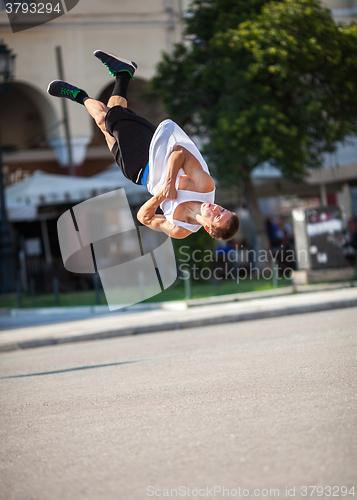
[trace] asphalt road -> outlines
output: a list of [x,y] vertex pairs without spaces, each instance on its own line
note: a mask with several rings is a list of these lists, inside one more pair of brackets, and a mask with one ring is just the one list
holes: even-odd
[[313,498],[344,497],[351,500],[357,495],[356,398],[357,309],[347,309],[185,330],[125,337],[4,353],[0,355],[1,399],[0,500],[140,500],[148,498],[227,498],[247,496],[257,498]]

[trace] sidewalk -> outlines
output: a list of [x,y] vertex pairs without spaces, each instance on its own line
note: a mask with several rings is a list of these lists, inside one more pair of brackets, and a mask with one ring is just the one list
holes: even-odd
[[357,283],[353,281],[350,285],[342,284],[319,285],[307,287],[288,287],[284,289],[199,299],[189,301],[136,305],[124,311],[109,312],[106,306],[82,308],[52,308],[37,310],[12,310],[5,314],[0,315],[0,352],[74,342],[102,339],[130,335],[235,322],[344,308],[357,306]]

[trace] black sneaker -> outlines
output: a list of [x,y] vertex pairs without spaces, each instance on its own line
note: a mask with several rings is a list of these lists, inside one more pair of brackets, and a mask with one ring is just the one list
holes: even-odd
[[137,64],[135,62],[121,58],[115,56],[109,53],[99,50],[94,51],[94,56],[98,58],[109,70],[110,74],[115,77],[116,73],[125,71],[129,73],[134,80],[134,73],[137,68]]
[[84,90],[63,81],[59,81],[55,80],[50,83],[48,87],[47,92],[51,95],[57,97],[62,97],[67,98],[73,101],[78,102],[76,99],[79,94],[83,92],[87,95]]

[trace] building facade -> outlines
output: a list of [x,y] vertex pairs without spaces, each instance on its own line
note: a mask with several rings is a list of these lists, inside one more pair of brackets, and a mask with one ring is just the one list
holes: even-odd
[[[131,106],[146,114],[154,122],[159,122],[161,115],[157,103],[143,104],[137,99],[146,83],[154,74],[155,68],[163,51],[171,52],[174,43],[181,41],[183,12],[186,6],[183,0],[106,0],[99,2],[92,0],[83,0],[72,10],[60,18],[38,27],[12,34],[3,1],[0,10],[0,38],[16,55],[16,79],[10,86],[7,93],[0,95],[2,144],[6,171],[14,177],[17,170],[31,172],[36,169],[42,169],[48,172],[59,173],[68,167],[68,158],[63,121],[62,100],[49,97],[46,91],[49,81],[59,79],[59,72],[56,47],[60,47],[65,79],[84,89],[94,98],[105,98],[114,80],[93,54],[93,50],[100,49],[110,51],[137,62],[138,69],[131,87]],[[93,121],[84,108],[69,103],[67,110],[69,118],[73,162],[77,167],[77,174],[87,176],[92,175],[103,169],[112,162],[112,158]]]
[[[59,78],[59,72],[56,48],[60,46],[65,79],[84,89],[93,97],[105,100],[110,94],[113,79],[108,72],[92,54],[98,48],[110,51],[138,62],[138,69],[130,90],[130,107],[156,124],[165,117],[160,110],[159,103],[142,104],[139,97],[147,82],[154,74],[163,51],[170,52],[175,44],[182,39],[184,15],[190,5],[188,0],[103,0],[99,3],[92,0],[82,0],[64,16],[38,27],[12,34],[4,5],[5,0],[0,1],[0,38],[16,55],[16,78],[6,94],[0,94],[0,121],[5,175],[8,183],[16,181],[38,169],[51,173],[68,173],[68,151],[63,123],[63,100],[50,97],[46,91],[49,81]],[[112,158],[105,144],[104,139],[85,109],[72,103],[67,103],[73,159],[77,175],[90,176],[103,170],[112,163]],[[325,168],[312,174],[307,184],[298,188],[307,193],[318,193],[325,203],[330,190],[342,191],[345,199],[348,185],[357,182],[357,145],[353,141],[347,148],[340,146],[337,155],[326,155]],[[357,0],[324,0],[337,21],[347,23],[357,19]],[[279,180],[259,185],[260,196],[274,196],[290,192],[294,188]],[[353,207],[351,200],[344,205]],[[270,172],[262,176],[269,178]]]

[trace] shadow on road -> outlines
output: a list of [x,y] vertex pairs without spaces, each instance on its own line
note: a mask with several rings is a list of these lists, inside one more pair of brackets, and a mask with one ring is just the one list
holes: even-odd
[[73,371],[77,371],[90,369],[107,367],[112,366],[117,366],[126,364],[140,362],[138,361],[129,361],[125,362],[109,363],[107,364],[97,365],[78,367],[59,370],[46,372],[35,373],[15,375],[3,377],[0,377],[0,379],[7,379],[20,378],[38,376],[54,374],[69,372]]

